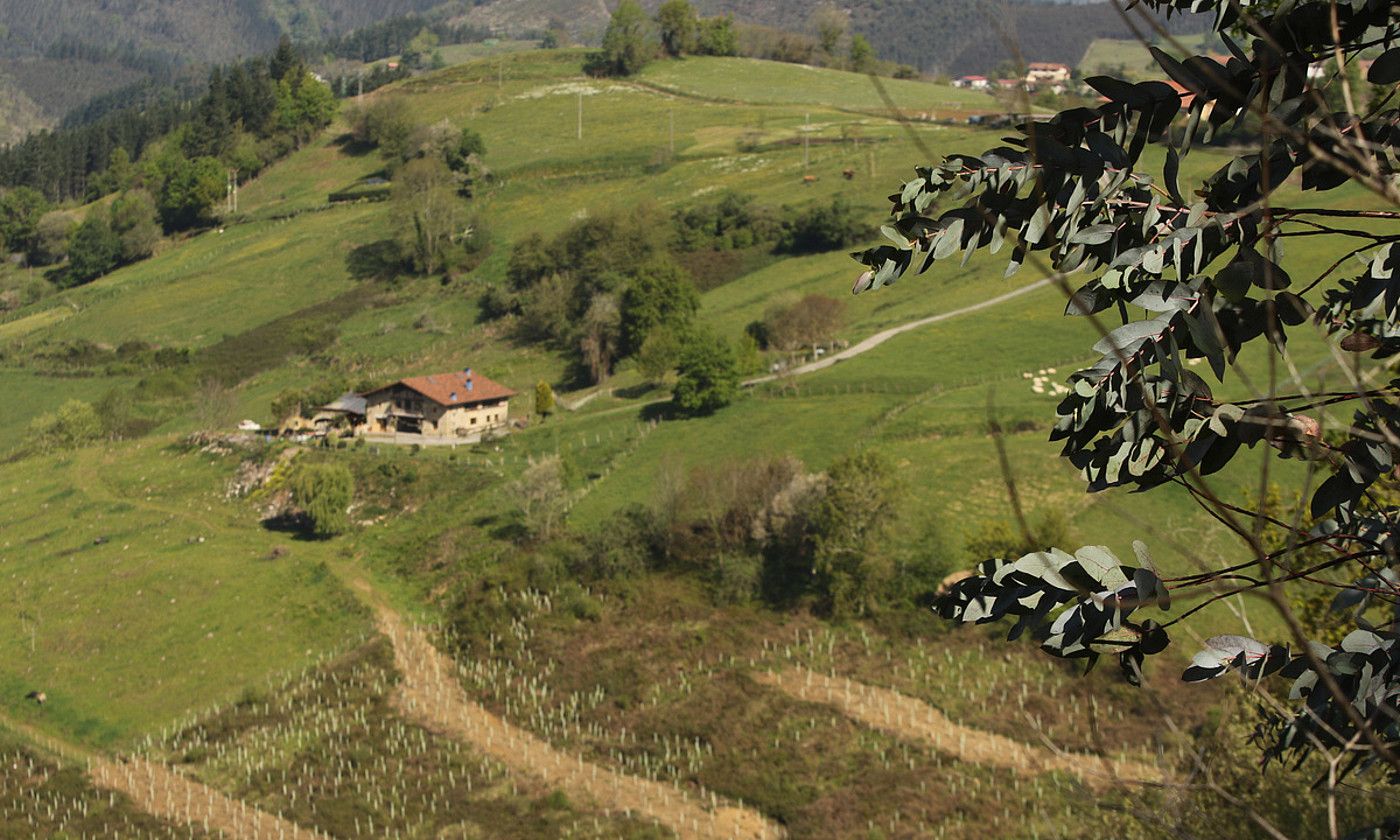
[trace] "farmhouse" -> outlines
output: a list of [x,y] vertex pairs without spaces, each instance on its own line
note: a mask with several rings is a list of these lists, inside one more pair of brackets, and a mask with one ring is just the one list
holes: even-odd
[[403,379],[365,394],[363,432],[370,434],[408,433],[440,438],[473,439],[506,426],[509,420],[509,400],[516,392],[467,368],[462,371]]
[[963,88],[968,88],[976,90],[986,90],[989,86],[989,81],[986,76],[978,75],[966,75],[954,79],[952,83],[954,87]]
[[1071,69],[1066,65],[1058,63],[1044,62],[1032,62],[1028,65],[1025,80],[1026,84],[1033,88],[1042,85],[1064,84],[1071,79]]

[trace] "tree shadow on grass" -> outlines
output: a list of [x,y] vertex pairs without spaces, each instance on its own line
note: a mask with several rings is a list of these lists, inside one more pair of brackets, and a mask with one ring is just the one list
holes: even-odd
[[261,524],[264,529],[271,532],[288,534],[292,539],[303,542],[319,542],[328,538],[315,534],[310,519],[302,513],[285,513],[262,520]]
[[346,265],[348,273],[355,279],[365,281],[391,282],[401,275],[404,269],[403,257],[397,242],[391,239],[385,239],[356,247],[346,254]]
[[659,422],[688,419],[692,415],[682,410],[672,401],[667,401],[650,404],[642,407],[639,413],[641,420],[650,422],[654,421]]
[[363,157],[377,150],[377,146],[373,143],[357,139],[352,133],[347,132],[335,138],[333,142],[343,154],[353,157]]

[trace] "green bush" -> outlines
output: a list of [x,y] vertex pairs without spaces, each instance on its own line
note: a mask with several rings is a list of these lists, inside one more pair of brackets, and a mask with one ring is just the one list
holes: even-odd
[[289,483],[294,502],[306,517],[312,533],[319,537],[325,538],[344,533],[350,529],[348,510],[353,498],[354,488],[353,476],[347,466],[339,464],[308,464],[300,467],[293,475]]
[[752,600],[759,594],[762,578],[762,560],[750,554],[721,552],[712,556],[705,571],[706,584],[711,598],[717,605],[730,605],[746,603]]
[[102,423],[92,405],[75,399],[69,399],[55,412],[43,414],[33,420],[29,427],[29,437],[34,447],[41,451],[50,451],[71,449],[99,439],[103,432]]

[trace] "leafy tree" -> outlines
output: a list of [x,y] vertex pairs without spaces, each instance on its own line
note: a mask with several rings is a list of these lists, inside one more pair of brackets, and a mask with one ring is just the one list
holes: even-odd
[[701,22],[698,43],[698,51],[703,54],[714,56],[736,56],[739,52],[738,38],[734,28],[733,16],[727,15],[720,17],[708,18]]
[[354,494],[354,479],[348,467],[341,464],[321,463],[302,465],[293,473],[289,485],[294,503],[306,517],[312,533],[318,537],[327,538],[347,532],[351,528],[348,513]]
[[579,346],[581,358],[593,383],[600,383],[612,374],[614,362],[621,356],[622,322],[616,295],[603,293],[593,295],[580,325],[579,334]]
[[710,414],[728,405],[737,395],[739,387],[739,375],[734,351],[722,338],[701,330],[692,330],[685,338],[679,354],[677,382],[673,390],[673,402],[681,410],[694,415]]
[[636,354],[646,337],[658,329],[667,329],[679,332],[686,328],[699,308],[699,294],[688,275],[672,261],[659,259],[639,268],[637,274],[628,285],[622,296],[621,305],[621,352],[624,356]]
[[688,0],[667,0],[657,10],[656,21],[662,46],[666,53],[672,57],[678,57],[694,51],[699,27],[698,17],[695,9]]
[[[930,165],[896,190],[889,244],[866,251],[856,292],[877,288],[975,250],[1013,243],[1008,275],[1030,259],[1057,279],[1069,300],[1067,314],[1095,323],[1099,361],[1072,374],[1051,435],[1093,492],[1174,484],[1241,536],[1239,554],[1226,570],[1206,566],[1164,578],[1142,542],[1131,565],[1099,546],[990,559],[938,601],[938,614],[970,624],[1014,618],[1013,636],[1030,629],[1048,654],[1090,662],[1113,653],[1129,683],[1143,681],[1145,658],[1163,651],[1194,609],[1160,621],[1138,612],[1207,593],[1211,601],[1256,592],[1281,614],[1289,638],[1270,644],[1240,635],[1210,637],[1181,677],[1192,683],[1235,672],[1265,692],[1273,675],[1292,680],[1289,690],[1271,695],[1255,738],[1266,759],[1300,763],[1316,754],[1342,769],[1318,781],[1328,791],[1360,764],[1380,765],[1391,783],[1400,781],[1400,733],[1393,724],[1399,687],[1400,509],[1396,504],[1394,469],[1400,449],[1400,389],[1383,367],[1400,349],[1400,195],[1392,176],[1396,112],[1337,114],[1325,106],[1325,90],[1309,89],[1305,70],[1317,57],[1341,53],[1344,65],[1360,60],[1374,32],[1395,33],[1389,4],[1336,4],[1312,0],[1261,7],[1246,21],[1239,4],[1206,0],[1189,11],[1208,12],[1231,57],[1175,57],[1151,47],[1165,74],[1193,95],[1186,112],[1177,91],[1160,81],[1133,83],[1100,75],[1085,80],[1105,101],[1033,121],[1012,144]],[[1248,448],[1307,462],[1306,510],[1271,516],[1253,499],[1234,500],[1210,477]],[[1229,374],[1240,354],[1274,355],[1270,366],[1289,369],[1288,340],[1321,334],[1347,368],[1344,388],[1318,392],[1310,379],[1268,383],[1242,393]],[[1356,625],[1339,645],[1311,640],[1290,609],[1290,596],[1359,560],[1365,575],[1330,588],[1331,603]],[[1258,120],[1262,141],[1257,152],[1236,154],[1200,182],[1183,183],[1181,161],[1198,141],[1232,142],[1245,114]],[[1389,47],[1372,63],[1366,81],[1393,87],[1400,79],[1400,48]],[[1318,259],[1288,259],[1281,245],[1305,235]],[[1360,199],[1339,205],[1300,196],[1347,188]],[[1250,53],[1229,34],[1239,24],[1259,38]],[[1201,360],[1218,384],[1209,384],[1183,361]],[[1186,9],[1172,0],[1145,0],[1152,10]],[[960,206],[935,214],[938,199],[954,194]],[[1336,268],[1296,279],[1307,267],[1333,263]],[[1076,290],[1065,278],[1085,273]]]
[[276,50],[268,64],[269,74],[273,81],[280,82],[287,78],[297,76],[304,68],[304,62],[293,45],[290,36],[283,34],[280,39]]
[[120,239],[120,260],[125,263],[133,262],[151,256],[161,236],[155,200],[147,191],[138,189],[125,192],[111,204],[111,228]]
[[381,96],[354,112],[350,118],[352,136],[359,142],[378,147],[381,157],[395,166],[410,158],[410,141],[416,128],[413,116],[406,101],[401,98]]
[[20,186],[0,194],[0,238],[11,250],[28,252],[34,248],[39,220],[52,208],[42,193],[29,187]]
[[809,18],[809,25],[816,36],[819,49],[829,57],[835,57],[841,41],[846,35],[848,25],[847,14],[831,2],[827,2],[818,7]]
[[827,205],[816,205],[803,212],[792,220],[784,234],[782,245],[783,249],[795,253],[813,253],[842,249],[866,237],[870,227],[859,218],[847,199],[838,195]]
[[102,425],[92,405],[75,399],[69,399],[54,412],[43,414],[33,420],[28,429],[29,441],[38,451],[51,451],[72,449],[96,440],[102,435]]
[[283,78],[277,85],[276,125],[294,139],[298,147],[331,123],[336,113],[338,104],[330,88],[303,69],[299,74]]
[[813,292],[790,306],[778,306],[767,314],[761,334],[771,346],[777,349],[787,351],[820,346],[831,341],[844,323],[846,306],[844,301]]
[[468,126],[461,129],[456,143],[446,151],[446,163],[455,171],[465,171],[469,168],[471,157],[484,157],[486,153],[486,146],[483,138],[478,132]]
[[646,381],[654,383],[663,383],[675,370],[680,359],[681,343],[676,332],[665,327],[649,333],[636,354],[637,368]]
[[542,419],[547,418],[555,412],[556,406],[556,399],[553,389],[547,381],[540,380],[535,387],[535,396],[534,403],[535,411]]
[[838,618],[864,615],[873,609],[887,570],[883,566],[880,544],[886,528],[894,517],[895,495],[892,467],[876,453],[868,450],[840,459],[828,470],[826,490],[813,512],[810,525],[813,544],[813,571],[815,587],[830,614]]
[[162,223],[167,231],[177,231],[208,225],[213,221],[217,206],[226,194],[227,174],[222,163],[211,156],[190,160],[176,153],[167,161],[164,181],[158,198],[158,208]]
[[70,285],[80,285],[91,281],[109,272],[118,265],[121,257],[122,240],[112,229],[106,213],[94,209],[82,224],[78,226],[72,236],[69,248],[69,263],[66,282]]
[[31,263],[39,265],[50,265],[58,263],[67,257],[72,235],[78,223],[75,216],[67,211],[54,210],[43,215],[36,226],[28,256]]
[[522,523],[530,535],[548,540],[567,512],[569,496],[565,483],[565,472],[562,460],[559,455],[550,455],[537,460],[532,460],[518,479],[508,487],[508,494],[517,506]]
[[849,54],[851,69],[860,72],[866,72],[870,70],[875,58],[873,47],[863,35],[856,34],[852,39]]
[[614,11],[604,36],[601,50],[588,55],[584,69],[592,75],[629,76],[638,73],[654,56],[656,52],[650,22],[640,4],[633,0],[622,0]]
[[463,209],[453,174],[442,160],[437,158],[419,158],[405,165],[394,182],[392,200],[399,227],[399,240],[405,255],[419,272],[432,275],[445,265],[455,236],[460,231]]

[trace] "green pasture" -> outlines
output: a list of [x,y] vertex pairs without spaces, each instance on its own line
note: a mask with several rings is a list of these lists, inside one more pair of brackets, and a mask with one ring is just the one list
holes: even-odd
[[352,206],[282,221],[270,221],[209,230],[152,258],[117,271],[90,284],[60,294],[37,305],[41,308],[70,307],[74,313],[31,335],[58,340],[78,338],[115,344],[134,338],[166,346],[203,346],[342,293],[352,285],[344,260],[351,249],[384,236],[385,216],[371,206]]
[[[249,504],[224,499],[233,462],[172,447],[168,439],[150,439],[17,462],[0,467],[0,597],[8,606],[0,616],[0,708],[9,716],[90,744],[112,747],[171,723],[191,711],[236,699],[247,688],[265,687],[269,675],[296,670],[364,633],[369,622],[325,567],[333,545],[299,540],[261,528]],[[30,690],[44,690],[49,702],[40,709],[22,698]]]
[[[864,112],[887,113],[887,108],[875,82],[867,74],[744,58],[689,57],[682,61],[656,62],[647,67],[640,76],[643,81],[680,94],[707,99],[762,104],[811,105]],[[996,100],[988,94],[924,81],[879,78],[878,82],[898,109],[911,113],[988,112],[1000,110]]]

